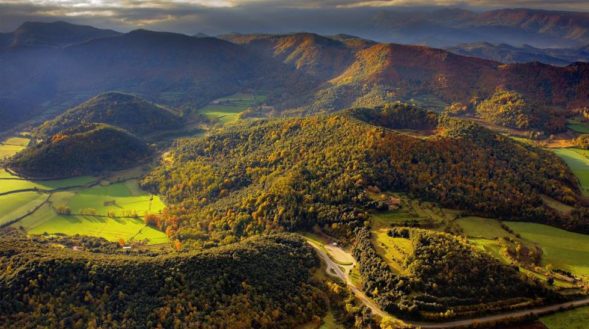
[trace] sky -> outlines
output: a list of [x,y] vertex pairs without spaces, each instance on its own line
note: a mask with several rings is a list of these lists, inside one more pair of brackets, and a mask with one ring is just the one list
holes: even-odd
[[474,0],[470,1],[448,0],[142,0],[0,0],[0,31],[5,32],[14,31],[23,21],[54,21],[59,20],[113,29],[124,32],[139,28],[170,31],[191,34],[199,33],[216,34],[234,32],[290,32],[298,30],[307,29],[322,33],[329,33],[333,31],[346,32],[346,25],[361,24],[361,19],[372,17],[375,12],[408,10],[408,6],[414,7],[456,7],[474,10],[523,7],[552,10],[585,11],[589,12],[589,0]]

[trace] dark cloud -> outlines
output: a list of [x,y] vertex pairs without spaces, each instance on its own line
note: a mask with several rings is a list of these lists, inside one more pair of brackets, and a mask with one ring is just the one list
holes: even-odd
[[140,28],[171,31],[193,34],[199,32],[214,34],[233,32],[249,33],[254,32],[270,32],[279,33],[299,31],[309,31],[326,34],[346,33],[379,39],[375,32],[375,21],[381,13],[392,13],[406,10],[421,11],[437,6],[451,6],[477,10],[489,8],[514,7],[525,7],[570,10],[589,10],[589,1],[583,0],[550,1],[540,0],[482,0],[466,1],[444,0],[285,0],[177,0],[170,1],[158,0],[100,0],[91,2],[79,0],[58,1],[44,0],[31,0],[27,2],[11,0],[0,0],[0,31],[12,31],[24,21],[52,21],[59,20],[124,31]]

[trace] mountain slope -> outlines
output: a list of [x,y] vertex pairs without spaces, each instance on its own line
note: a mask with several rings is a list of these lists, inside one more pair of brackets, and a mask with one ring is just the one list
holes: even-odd
[[[12,48],[25,47],[61,47],[84,42],[94,39],[115,36],[121,34],[111,30],[98,29],[90,26],[70,24],[66,22],[58,21],[53,23],[31,22],[25,22],[12,33],[4,38],[11,40],[4,45]],[[0,50],[2,44],[0,41]]]
[[109,92],[95,97],[69,110],[55,118],[42,124],[36,131],[39,136],[50,136],[60,131],[74,127],[82,123],[102,123],[122,128],[136,135],[143,135],[159,131],[173,129],[181,127],[182,119],[175,113],[170,110],[147,101],[137,96],[115,92]]
[[351,42],[347,43],[334,39],[310,33],[294,33],[296,34],[278,35],[232,35],[224,36],[225,39],[238,44],[244,45],[248,48],[264,56],[278,59],[280,61],[306,73],[324,80],[328,79],[339,73],[353,61],[353,53],[355,48],[361,48],[367,46],[359,43],[355,44]]
[[107,125],[90,123],[65,130],[38,144],[27,148],[17,154],[9,160],[8,167],[17,173],[26,177],[43,178],[69,177],[93,174],[105,171],[122,169],[134,166],[143,161],[151,154],[151,150],[143,141],[123,130]]
[[[297,72],[277,61],[265,59],[235,44],[215,38],[196,38],[179,34],[138,30],[123,35],[97,39],[59,49],[45,48],[28,48],[0,52],[0,86],[0,106],[3,100],[14,105],[8,110],[18,112],[22,122],[48,110],[54,115],[92,96],[111,90],[133,93],[152,101],[178,108],[191,108],[203,106],[212,100],[246,90],[262,90],[268,95],[268,101],[278,106],[282,102],[296,100],[293,96],[312,89],[313,85],[301,72]],[[27,105],[21,102],[27,99]]]

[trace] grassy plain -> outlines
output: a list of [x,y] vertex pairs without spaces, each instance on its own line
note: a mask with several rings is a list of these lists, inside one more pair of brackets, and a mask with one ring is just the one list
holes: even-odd
[[23,179],[13,176],[9,173],[4,171],[4,173],[0,173],[5,178],[11,178],[9,179],[2,179],[0,182],[0,193],[15,191],[26,189],[36,189],[48,191],[60,188],[79,186],[89,184],[96,180],[94,177],[86,176],[64,179],[59,180],[37,181],[32,181]]
[[[163,209],[164,205],[160,198],[141,191],[135,179],[124,182],[70,191],[53,193],[51,201],[54,206],[65,206],[70,208],[73,216],[62,216],[57,214],[51,209],[45,209],[34,216],[23,222],[31,234],[53,233],[78,234],[103,237],[109,240],[116,241],[120,239],[140,241],[147,238],[151,244],[163,243],[168,240],[164,233],[145,225],[142,218],[146,212],[157,213]],[[80,215],[84,211],[92,208],[97,216]],[[125,212],[136,212],[140,218],[125,217]],[[115,216],[106,217],[110,213]]]
[[239,114],[249,107],[259,104],[265,100],[265,96],[241,93],[233,95],[215,100],[206,106],[198,110],[199,113],[203,114],[212,119],[217,119],[224,124],[235,122],[239,119]]
[[589,276],[589,235],[570,232],[542,224],[517,222],[505,222],[513,231],[521,235],[523,239],[536,244],[542,248],[543,252],[543,264],[551,264],[556,268],[567,270],[574,274],[580,275]]
[[0,160],[10,157],[17,153],[23,149],[28,145],[30,139],[25,137],[18,136],[16,137],[11,137],[4,140],[0,143]]
[[585,329],[589,328],[589,307],[584,307],[557,313],[551,315],[545,316],[540,318],[540,321],[549,329]]
[[555,149],[554,151],[558,156],[564,160],[573,172],[578,178],[580,183],[580,186],[584,194],[589,194],[589,151],[576,148],[562,148],[560,149]]
[[585,123],[580,120],[579,120],[571,119],[573,120],[569,120],[567,127],[571,130],[578,133],[582,133],[584,134],[589,133],[589,124]]
[[456,220],[457,224],[462,228],[467,237],[472,238],[488,239],[491,240],[503,237],[507,237],[510,236],[510,233],[504,230],[501,226],[501,224],[498,220],[486,218],[472,216],[461,218]]
[[[168,241],[166,235],[160,231],[145,225],[141,217],[147,212],[157,213],[166,207],[159,197],[150,195],[139,188],[137,180],[133,179],[111,184],[107,179],[94,187],[79,187],[61,191],[52,191],[48,204],[43,206],[35,212],[12,226],[22,226],[31,234],[49,234],[62,233],[68,235],[77,234],[102,237],[115,242],[121,239],[139,241],[146,239],[152,244],[164,243]],[[0,215],[0,222],[15,219],[18,214],[39,204],[47,198],[47,194],[35,192],[23,192],[0,196],[0,214],[8,214],[5,218]],[[81,186],[94,182],[97,178],[89,177],[80,177],[62,180],[35,182],[17,179],[10,179],[2,180],[1,190],[10,190],[26,188],[38,188],[42,190],[53,190],[60,187]],[[53,208],[59,206],[65,206],[70,208],[72,215],[64,216],[57,214]],[[135,212],[139,218],[133,218],[125,217],[131,212]],[[82,215],[81,213],[92,209],[95,215]],[[116,175],[113,180],[123,178]],[[135,173],[121,173],[125,176]],[[110,213],[112,217],[106,217]]]
[[47,197],[47,195],[35,192],[24,192],[22,193],[18,193],[0,196],[0,225],[4,224],[10,221],[20,217],[26,214],[45,201]]

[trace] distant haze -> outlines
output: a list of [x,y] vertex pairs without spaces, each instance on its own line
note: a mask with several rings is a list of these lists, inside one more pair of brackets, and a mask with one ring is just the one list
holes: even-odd
[[[0,0],[0,31],[7,32],[12,31],[25,21],[48,21],[64,20],[69,22],[113,29],[124,32],[138,28],[185,33],[191,35],[202,33],[213,35],[235,32],[244,33],[281,33],[305,31],[323,34],[350,34],[379,41],[429,44],[435,46],[448,46],[457,41],[500,41],[509,42],[513,40],[490,40],[471,36],[465,40],[455,37],[447,37],[464,14],[458,9],[466,9],[470,12],[480,12],[484,10],[521,7],[549,10],[589,11],[589,2],[583,0],[559,1],[531,0],[492,1],[488,0],[466,1],[445,0],[425,1],[392,0],[388,1],[374,0],[365,1],[351,0],[177,0],[170,1],[154,0],[143,1],[129,0],[30,0],[26,1]],[[436,10],[454,8],[451,18],[447,14],[439,15]],[[439,41],[436,31],[444,34]],[[448,21],[439,22],[446,17]]]

